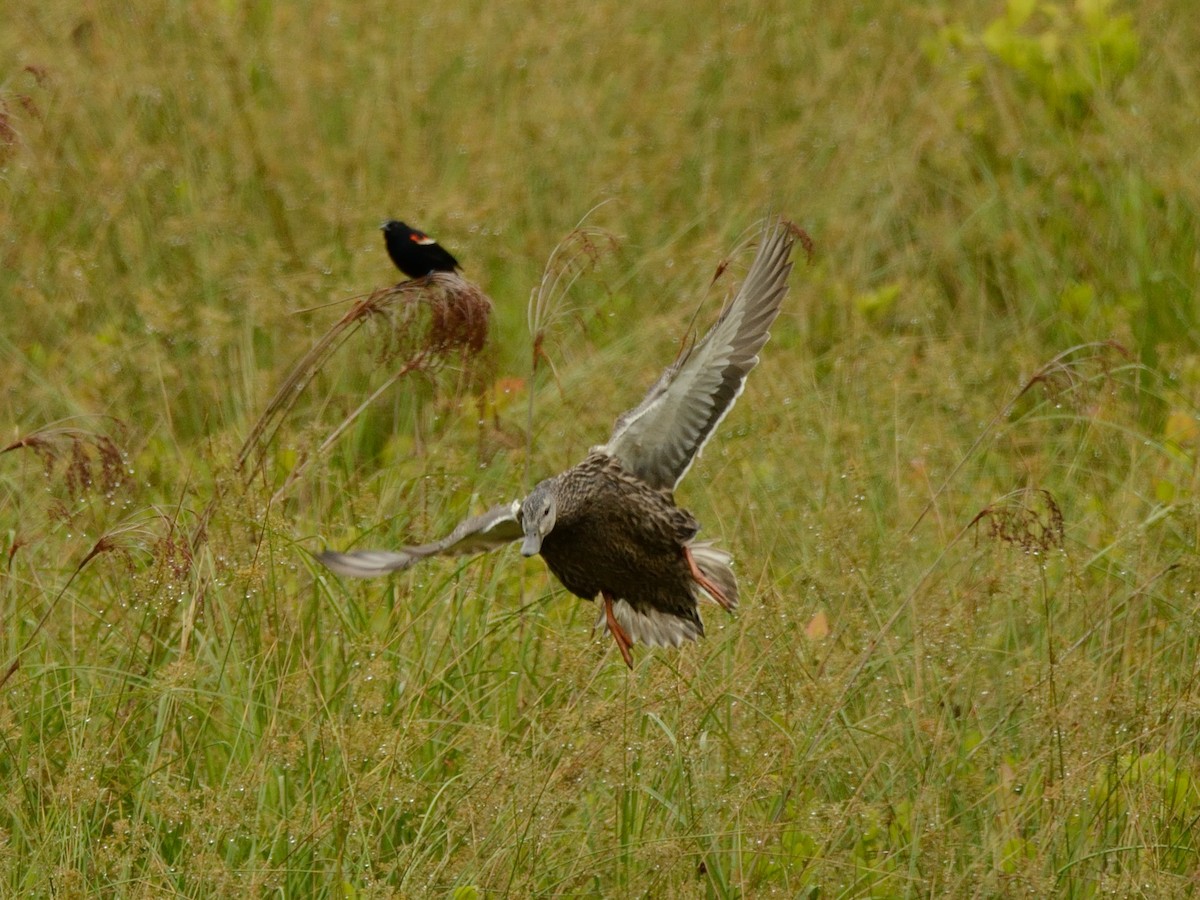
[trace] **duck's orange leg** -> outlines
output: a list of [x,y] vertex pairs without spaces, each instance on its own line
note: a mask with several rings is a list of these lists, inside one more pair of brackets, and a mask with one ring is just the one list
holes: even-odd
[[632,657],[630,651],[632,644],[631,640],[617,620],[613,610],[613,598],[607,593],[603,593],[607,626],[617,645],[628,668],[633,669]]
[[694,580],[717,602],[726,610],[732,612],[734,607],[722,589],[711,580],[701,571],[696,563],[689,547],[685,545],[682,550]]

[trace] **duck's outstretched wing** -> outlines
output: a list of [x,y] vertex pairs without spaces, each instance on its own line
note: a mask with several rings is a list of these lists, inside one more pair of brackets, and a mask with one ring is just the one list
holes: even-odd
[[434,542],[393,551],[360,551],[344,554],[327,551],[316,555],[317,559],[331,570],[341,575],[355,577],[373,577],[404,569],[421,559],[436,555],[463,555],[491,550],[522,537],[524,533],[519,521],[520,500],[497,506],[480,515],[464,520],[447,537]]
[[766,221],[758,252],[743,284],[708,333],[665,371],[639,406],[618,418],[608,443],[596,449],[616,457],[624,467],[654,487],[674,489],[741,392],[747,374],[754,367],[787,291],[791,251],[797,237],[792,224],[779,219]]

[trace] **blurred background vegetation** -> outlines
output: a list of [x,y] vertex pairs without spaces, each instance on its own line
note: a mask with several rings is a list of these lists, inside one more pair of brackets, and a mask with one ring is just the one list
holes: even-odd
[[[1200,679],[1197,616],[1200,201],[1200,21],[1190,0],[828,4],[779,0],[697,3],[33,2],[14,0],[0,32],[0,520],[5,563],[0,579],[0,884],[5,895],[562,896],[1187,896],[1200,876]],[[474,561],[438,561],[392,580],[349,585],[315,568],[305,550],[419,541],[581,457],[717,309],[749,258],[742,248],[766,213],[787,215],[816,240],[745,396],[679,494],[737,559],[745,603],[733,621],[708,613],[708,639],[678,652],[639,648],[631,676],[602,636],[588,640],[592,611],[511,551]],[[434,233],[494,301],[490,343],[404,370],[414,317],[370,315],[273,405],[297,362],[367,295],[396,281],[376,226],[393,215]],[[562,241],[582,260],[535,343],[526,304]],[[272,426],[237,459],[265,415]]]

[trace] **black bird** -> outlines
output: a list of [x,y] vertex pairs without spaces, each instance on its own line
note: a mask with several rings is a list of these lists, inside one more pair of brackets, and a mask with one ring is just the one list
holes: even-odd
[[406,275],[414,279],[426,276],[433,272],[455,272],[459,266],[457,260],[432,237],[397,220],[389,220],[381,226],[387,251],[395,266]]
[[632,668],[631,646],[635,642],[661,646],[679,646],[704,634],[697,604],[704,599],[731,611],[737,607],[738,589],[729,554],[706,540],[695,540],[700,525],[690,513],[677,506],[672,493],[741,392],[747,374],[754,367],[788,289],[791,250],[799,232],[785,220],[765,223],[757,255],[742,285],[708,333],[669,366],[637,407],[619,417],[607,443],[593,448],[581,463],[538,484],[524,500],[503,504],[460,523],[448,536],[435,542],[394,551],[324,552],[316,558],[342,576],[369,577],[403,569],[428,556],[478,553],[520,540],[523,556],[540,555],[564,586],[582,599],[602,601],[598,619],[612,635],[626,664]]

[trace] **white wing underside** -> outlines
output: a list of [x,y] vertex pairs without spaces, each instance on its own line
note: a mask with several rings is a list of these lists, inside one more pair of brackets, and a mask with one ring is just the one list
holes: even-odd
[[464,520],[445,538],[428,544],[404,548],[393,551],[361,551],[343,554],[327,551],[317,555],[317,559],[334,572],[351,577],[373,577],[408,568],[414,563],[431,555],[462,555],[490,551],[522,537],[523,531],[518,520],[520,501],[499,505],[478,516]]
[[789,223],[778,220],[765,226],[759,249],[743,284],[708,333],[662,374],[641,403],[618,419],[607,444],[594,448],[618,458],[624,467],[654,487],[674,489],[742,391],[746,376],[756,363],[785,295],[791,266],[790,253],[796,238]]

